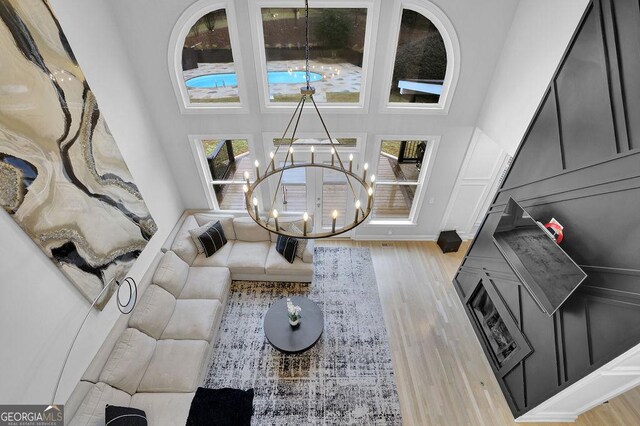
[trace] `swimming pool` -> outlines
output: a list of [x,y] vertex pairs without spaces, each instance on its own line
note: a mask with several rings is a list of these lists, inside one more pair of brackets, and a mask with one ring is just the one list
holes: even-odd
[[[188,88],[204,88],[227,87],[233,87],[237,86],[237,78],[235,73],[222,73],[220,74],[209,74],[192,78],[185,82]],[[268,82],[271,84],[286,83],[284,84],[302,83],[306,82],[305,72],[299,71],[292,72],[284,71],[268,71]],[[323,75],[311,72],[310,79],[312,82],[321,80]]]

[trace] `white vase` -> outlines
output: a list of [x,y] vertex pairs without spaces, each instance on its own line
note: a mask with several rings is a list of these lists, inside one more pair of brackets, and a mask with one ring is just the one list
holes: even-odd
[[294,321],[292,321],[289,317],[289,322],[291,326],[295,326],[299,324],[300,319],[299,317]]

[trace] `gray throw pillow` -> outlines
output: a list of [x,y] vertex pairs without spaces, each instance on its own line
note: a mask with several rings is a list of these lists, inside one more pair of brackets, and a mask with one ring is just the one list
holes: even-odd
[[[307,239],[299,239],[297,248],[296,252],[296,256],[302,259],[307,246],[309,240]],[[303,235],[303,231],[298,228],[295,224],[293,224],[289,227],[288,231],[293,234],[302,236]]]
[[216,221],[210,221],[202,226],[189,230],[189,233],[196,247],[199,254],[201,254],[205,252],[202,244],[198,237],[211,227]]

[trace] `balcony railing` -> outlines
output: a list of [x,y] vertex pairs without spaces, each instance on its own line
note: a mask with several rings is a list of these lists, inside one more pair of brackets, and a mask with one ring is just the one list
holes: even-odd
[[[235,157],[233,151],[232,140],[222,140],[215,149],[207,158],[207,160],[213,181],[225,180],[227,178],[234,168],[235,162]],[[222,185],[214,185],[214,189],[217,195],[221,192],[223,188]]]

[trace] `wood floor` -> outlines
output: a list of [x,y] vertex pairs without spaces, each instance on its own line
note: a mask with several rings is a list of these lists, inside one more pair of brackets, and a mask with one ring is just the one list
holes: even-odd
[[[336,240],[318,241],[318,246],[347,246],[370,247],[392,352],[393,361],[404,425],[509,425],[516,424],[474,334],[451,282],[467,248],[468,242],[455,254],[442,254],[436,244],[431,242],[356,242]],[[640,389],[636,388],[580,416],[574,426],[595,426],[640,425]],[[539,423],[546,426],[555,423]]]

